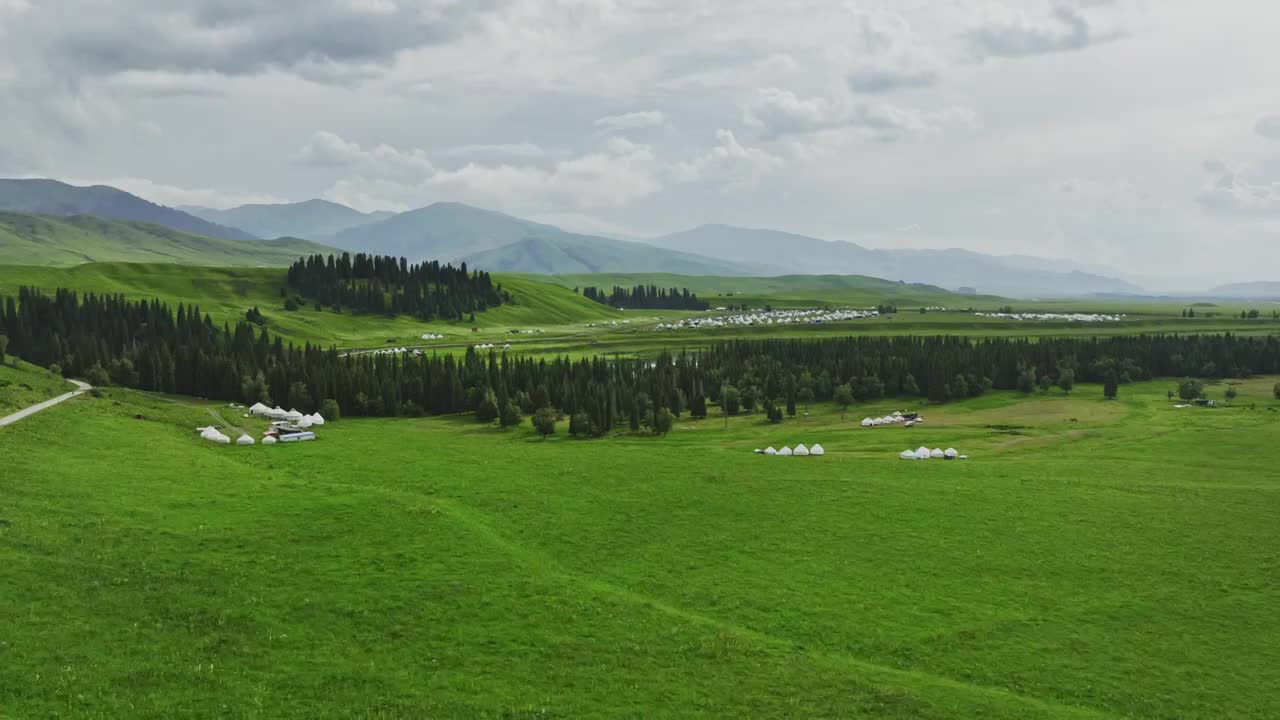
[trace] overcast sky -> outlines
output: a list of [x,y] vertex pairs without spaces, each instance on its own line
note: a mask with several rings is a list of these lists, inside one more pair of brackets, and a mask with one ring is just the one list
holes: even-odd
[[0,176],[34,175],[115,185],[161,203],[217,206],[324,197],[365,210],[410,208],[453,199],[587,231],[632,235],[660,234],[710,222],[774,228],[886,247],[964,247],[985,252],[1038,254],[1120,266],[1137,273],[1276,278],[1280,249],[1280,4],[1263,0],[1005,0],[1001,2],[852,2],[767,0],[0,0]]

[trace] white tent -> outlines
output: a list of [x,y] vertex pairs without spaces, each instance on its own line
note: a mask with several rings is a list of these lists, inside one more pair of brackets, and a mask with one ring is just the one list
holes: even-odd
[[300,428],[306,429],[310,428],[313,424],[309,417],[310,416],[303,416],[297,423]]
[[208,428],[202,435],[203,438],[209,441],[221,444],[228,444],[231,442],[229,437],[212,428]]
[[803,444],[800,444],[795,447],[793,454],[796,456],[808,456],[810,453],[809,449]]
[[902,417],[903,415],[901,411],[896,411],[893,413],[893,417],[897,418],[898,417]]
[[311,420],[312,424],[317,426],[324,425],[325,421],[323,417],[317,412],[311,415]]
[[899,454],[899,458],[905,460],[917,460],[916,456],[914,452],[910,450],[905,450]]
[[284,418],[288,420],[295,421],[300,421],[305,416],[301,413],[295,409],[291,409],[289,412],[285,413]]
[[773,447],[769,447],[763,451],[765,455],[773,456],[778,454],[777,450]]
[[780,450],[777,453],[778,456],[792,456],[793,452],[790,447],[785,447]]
[[954,448],[950,448],[944,451],[944,455],[946,459],[956,459],[959,454]]
[[941,449],[935,448],[930,453],[931,458],[936,459],[941,459],[945,458],[945,453]]
[[896,419],[891,416],[885,416],[882,420],[884,424],[894,424]]
[[276,407],[268,412],[268,416],[273,418],[278,419],[284,418],[287,414],[287,412],[277,405]]
[[236,444],[242,446],[253,445],[255,442],[253,438],[247,435],[243,435],[237,439]]
[[262,440],[262,444],[267,445],[272,445],[278,442],[276,437],[272,436],[267,436]]
[[809,454],[812,456],[823,456],[825,453],[825,449],[819,444],[814,444],[809,450]]
[[880,418],[876,418],[871,421],[871,425],[874,426],[881,426],[884,424],[882,419]]
[[931,458],[931,454],[929,448],[921,447],[915,451],[914,455],[917,460],[927,460]]
[[249,409],[249,413],[256,416],[260,415],[264,415],[270,412],[270,408],[260,402],[253,404]]
[[860,423],[864,427],[870,427],[875,423],[871,418],[867,417]]

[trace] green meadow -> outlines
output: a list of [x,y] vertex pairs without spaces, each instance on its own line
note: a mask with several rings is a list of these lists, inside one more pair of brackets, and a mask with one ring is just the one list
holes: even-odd
[[[950,294],[935,288],[853,276],[794,276],[779,278],[716,278],[653,274],[564,276],[494,275],[513,296],[513,302],[460,321],[423,322],[406,316],[392,317],[304,307],[295,311],[285,311],[285,270],[278,268],[197,267],[167,264],[89,263],[65,268],[0,265],[0,295],[11,294],[24,285],[51,291],[60,287],[84,292],[117,293],[139,299],[158,298],[170,304],[195,304],[217,323],[236,323],[250,307],[259,307],[271,332],[293,342],[352,349],[408,346],[454,353],[478,343],[512,343],[513,350],[545,354],[654,353],[664,349],[697,348],[727,338],[847,336],[851,334],[1003,336],[1099,336],[1144,333],[1222,333],[1261,335],[1280,333],[1280,321],[1270,316],[1272,305],[1233,303],[1197,308],[1198,318],[1181,318],[1186,303],[1112,300],[1024,301]],[[759,308],[870,307],[883,303],[897,303],[899,313],[874,319],[815,325],[763,326],[689,330],[657,330],[658,324],[687,318],[726,315],[721,312],[615,310],[583,298],[572,289],[590,284],[603,287],[643,283],[699,289],[721,287],[725,293],[737,288],[757,295],[723,298],[724,302],[743,303]],[[1007,305],[1020,312],[1088,313],[1125,313],[1123,322],[1019,321],[975,316],[969,309],[992,310]],[[1240,311],[1258,308],[1264,317],[1241,320]],[[421,341],[426,332],[444,335],[443,340]],[[950,311],[920,313],[919,308],[950,307]]]
[[[211,422],[263,430],[226,406],[119,390],[78,398],[0,432],[0,698],[0,717],[459,717],[1273,718],[1280,714],[1276,560],[1280,555],[1280,477],[1273,468],[1280,427],[1273,377],[1236,382],[1239,397],[1228,407],[1174,409],[1165,397],[1172,380],[1122,386],[1119,401],[1104,401],[1095,385],[1029,396],[1003,392],[944,406],[912,407],[891,399],[841,412],[825,404],[777,427],[754,415],[678,422],[668,437],[625,435],[598,440],[538,439],[527,423],[506,432],[465,418],[345,420],[325,426],[317,443],[271,447],[212,446],[199,440],[193,428]],[[862,429],[856,421],[901,407],[925,413],[924,427]],[[958,448],[970,461],[904,462],[897,453],[918,446]],[[753,449],[823,443],[825,457],[770,458]],[[1221,404],[1226,383],[1209,386]]]
[[11,357],[7,357],[0,364],[0,416],[6,416],[10,413],[74,390],[74,386],[61,377]]

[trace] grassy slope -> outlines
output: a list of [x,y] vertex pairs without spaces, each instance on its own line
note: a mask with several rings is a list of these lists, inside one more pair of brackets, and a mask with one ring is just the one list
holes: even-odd
[[[288,339],[349,347],[384,345],[390,337],[404,345],[415,341],[426,331],[440,332],[457,340],[470,339],[472,323],[424,323],[408,317],[388,318],[383,316],[317,311],[310,307],[296,312],[283,311],[284,270],[260,268],[224,268],[114,263],[95,263],[66,268],[47,268],[23,266],[0,266],[0,295],[11,294],[22,284],[47,289],[62,287],[83,292],[118,293],[137,298],[159,298],[172,304],[196,304],[218,322],[231,322],[243,317],[246,309],[257,305],[268,319],[268,328]],[[478,315],[474,325],[488,331],[485,336],[502,334],[507,328],[532,328],[613,319],[621,314],[552,284],[526,278],[497,276],[496,280],[512,293],[514,302]]]
[[83,216],[59,218],[0,211],[0,264],[67,266],[90,262],[176,263],[198,265],[263,266],[285,266],[305,254],[332,252],[330,248],[303,240],[291,239],[272,241],[236,241],[191,234],[156,225]]
[[48,371],[8,356],[0,365],[0,417],[34,404],[44,401],[73,390],[75,387],[61,377],[51,375]]
[[[211,713],[264,716],[1082,718],[1271,718],[1280,713],[1275,585],[1267,574],[1277,554],[1280,489],[1266,453],[1280,438],[1269,394],[1272,379],[1246,382],[1236,408],[1174,410],[1162,399],[1169,382],[1123,387],[1119,403],[1103,402],[1096,387],[1023,399],[1007,393],[927,411],[927,428],[853,429],[855,419],[892,410],[892,401],[852,409],[846,422],[827,406],[777,428],[750,417],[680,423],[668,438],[535,441],[527,427],[508,434],[452,419],[342,421],[311,446],[242,448],[205,446],[191,430],[208,411],[122,392],[68,404],[0,432],[8,472],[0,474],[0,593],[0,706],[17,716],[172,716]],[[963,463],[903,463],[896,453],[920,445],[957,447],[975,458]],[[826,458],[764,459],[751,448],[802,442],[826,445]]]

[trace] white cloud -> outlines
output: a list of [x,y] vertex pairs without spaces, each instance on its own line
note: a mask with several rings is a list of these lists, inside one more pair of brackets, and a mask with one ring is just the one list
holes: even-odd
[[621,131],[646,128],[659,127],[665,124],[665,116],[661,111],[651,110],[647,111],[639,111],[602,117],[596,120],[594,125],[604,131]]
[[1280,115],[1268,115],[1259,119],[1255,125],[1255,130],[1258,135],[1273,140],[1280,140]]
[[469,157],[473,156],[534,158],[543,157],[549,154],[547,150],[534,143],[516,143],[476,144],[458,146],[445,149],[435,154],[441,157]]
[[295,157],[300,163],[332,168],[342,168],[357,174],[389,179],[411,180],[434,172],[435,168],[424,151],[416,149],[402,151],[387,144],[379,144],[367,149],[356,143],[347,141],[335,134],[327,131],[317,131]]
[[893,13],[854,11],[855,30],[851,44],[852,56],[846,78],[851,90],[864,93],[880,93],[896,89],[929,86],[938,81],[943,65],[941,58],[931,49],[918,43],[909,23],[901,16]]
[[878,141],[894,141],[904,136],[934,133],[951,126],[972,126],[977,124],[977,116],[971,109],[957,106],[930,111],[917,110],[885,102],[868,102],[859,100],[833,101],[821,97],[801,98],[791,91],[774,88],[759,89],[753,99],[744,107],[743,121],[747,126],[761,131],[766,138],[802,135],[834,130],[852,130]]
[[1209,176],[1197,197],[1198,201],[1210,211],[1226,214],[1250,216],[1280,216],[1280,181],[1260,182],[1252,180],[1239,170],[1233,168],[1220,161],[1214,160],[1203,163],[1204,170]]
[[[1116,28],[1100,28],[1097,20],[1092,18],[1080,4],[1065,0],[1054,0],[1046,9],[1042,4],[1033,2],[1030,10],[1025,5],[1015,8],[1000,4],[988,5],[983,21],[968,32],[968,38],[979,53],[984,56],[1019,57],[1078,50],[1119,37],[1122,33]],[[1091,4],[1094,8],[1110,5],[1104,2]]]
[[717,144],[708,151],[687,161],[674,164],[671,168],[671,176],[679,182],[709,182],[717,184],[723,192],[735,192],[754,188],[767,175],[781,168],[784,164],[782,160],[762,149],[743,146],[731,130],[720,129],[716,131]]
[[187,188],[155,182],[144,178],[124,176],[93,180],[73,179],[63,179],[71,184],[80,186],[99,185],[106,185],[123,190],[155,203],[171,207],[184,206],[196,206],[223,209],[251,203],[282,203],[288,201],[269,193],[228,192],[207,188]]

